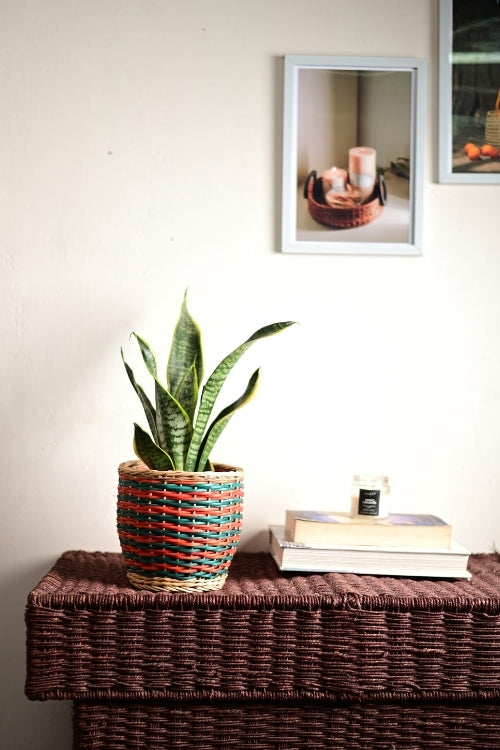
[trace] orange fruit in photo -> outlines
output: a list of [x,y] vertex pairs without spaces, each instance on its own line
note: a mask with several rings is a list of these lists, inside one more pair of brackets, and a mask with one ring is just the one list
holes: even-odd
[[500,152],[498,148],[492,146],[489,154],[490,158],[494,159],[498,159],[500,154]]
[[480,149],[480,151],[481,155],[486,156],[490,156],[493,148],[491,145],[487,144],[483,144]]
[[463,149],[466,154],[468,154],[469,149],[472,148],[476,148],[475,144],[471,142],[469,142],[465,144]]
[[468,156],[470,160],[479,160],[481,156],[481,154],[480,149],[476,146],[472,146],[474,147],[469,148],[467,152],[467,156]]

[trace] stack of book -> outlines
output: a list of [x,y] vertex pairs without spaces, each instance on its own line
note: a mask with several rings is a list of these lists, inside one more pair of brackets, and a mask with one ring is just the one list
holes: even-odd
[[471,578],[467,565],[470,552],[453,539],[451,525],[436,516],[417,514],[391,514],[386,518],[377,520],[352,517],[348,513],[300,510],[290,510],[286,512],[285,526],[270,526],[270,552],[281,571],[344,572],[360,574],[439,578]]

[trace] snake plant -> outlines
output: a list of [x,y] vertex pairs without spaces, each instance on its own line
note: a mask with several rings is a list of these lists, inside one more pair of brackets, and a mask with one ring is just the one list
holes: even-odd
[[152,402],[146,392],[136,381],[133,370],[127,363],[121,350],[122,359],[129,379],[144,409],[150,433],[134,422],[134,452],[149,468],[160,470],[202,471],[212,469],[210,454],[217,440],[235,412],[247,403],[255,393],[259,378],[259,368],[252,374],[242,395],[226,407],[212,420],[212,414],[215,402],[230,372],[239,359],[254,342],[277,333],[295,323],[291,321],[274,323],[259,329],[220,362],[203,386],[203,357],[200,328],[188,312],[186,292],[181,307],[180,315],[174,330],[166,371],[166,381],[162,384],[158,371],[156,357],[148,343],[135,332],[131,335],[136,339],[144,362],[154,384],[154,398]]

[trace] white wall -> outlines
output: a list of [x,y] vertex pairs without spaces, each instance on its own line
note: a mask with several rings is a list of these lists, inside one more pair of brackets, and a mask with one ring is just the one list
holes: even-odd
[[[71,748],[70,713],[65,703],[29,703],[24,697],[24,603],[28,592],[64,549],[118,550],[114,513],[117,463],[132,456],[131,425],[141,414],[121,366],[119,351],[135,328],[164,354],[185,286],[190,286],[191,310],[204,329],[207,368],[261,324],[291,317],[302,324],[274,340],[262,342],[241,363],[241,378],[262,364],[262,389],[250,407],[235,418],[215,457],[243,465],[246,471],[245,547],[263,549],[267,524],[281,521],[287,506],[347,506],[351,475],[358,471],[383,471],[391,478],[394,508],[436,512],[453,523],[457,537],[474,551],[489,551],[499,535],[500,435],[500,258],[498,242],[499,186],[446,186],[435,183],[437,155],[437,2],[405,0],[308,0],[255,0],[250,4],[229,0],[0,0],[0,265],[2,345],[2,542],[1,546],[2,658],[0,745],[8,750]],[[428,59],[424,226],[423,257],[290,256],[279,253],[282,54],[419,56]]]

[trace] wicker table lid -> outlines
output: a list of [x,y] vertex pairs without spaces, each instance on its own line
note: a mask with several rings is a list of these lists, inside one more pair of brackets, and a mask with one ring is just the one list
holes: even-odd
[[225,607],[229,606],[241,609],[272,606],[279,609],[320,606],[325,607],[407,611],[414,609],[457,611],[481,611],[500,615],[500,555],[490,554],[470,555],[469,568],[473,575],[471,580],[412,579],[335,573],[321,574],[280,572],[268,553],[236,553],[225,587],[217,592],[186,594],[154,593],[134,589],[128,582],[121,554],[78,551],[68,551],[59,558],[52,569],[30,593],[28,602],[30,606],[48,606],[57,609],[62,606],[101,610],[146,608],[161,609]]
[[482,696],[489,699],[500,695],[500,555],[472,555],[469,563],[472,579],[456,581],[391,578],[336,574],[280,573],[268,553],[237,553],[222,591],[189,594],[155,593],[134,590],[128,583],[120,553],[66,552],[29,595],[26,612],[28,650],[26,692],[32,699],[126,698],[187,700],[204,696],[245,699],[273,695],[293,699],[304,697],[332,702],[350,699],[429,696]]

